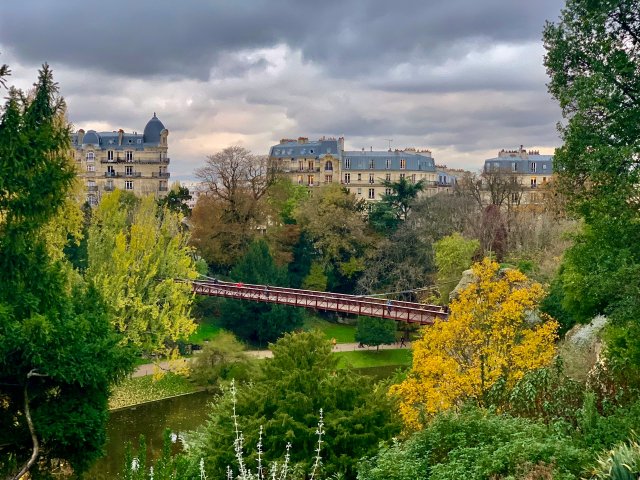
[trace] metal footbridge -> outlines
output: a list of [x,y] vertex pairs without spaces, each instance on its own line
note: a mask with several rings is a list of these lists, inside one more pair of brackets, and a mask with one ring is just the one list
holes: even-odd
[[289,288],[261,285],[227,282],[212,280],[195,280],[190,282],[194,294],[285,305],[310,309],[390,319],[401,322],[412,323],[423,325],[432,325],[437,318],[446,319],[448,314],[442,306],[392,300],[368,296],[362,296]]

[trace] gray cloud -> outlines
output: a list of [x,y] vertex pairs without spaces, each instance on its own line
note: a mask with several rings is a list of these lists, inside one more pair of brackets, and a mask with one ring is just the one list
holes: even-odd
[[555,127],[560,112],[546,92],[540,35],[545,20],[557,18],[563,0],[525,2],[506,0],[395,0],[327,0],[323,2],[284,0],[209,1],[193,0],[88,1],[8,0],[0,8],[0,61],[10,63],[15,73],[12,81],[28,86],[35,77],[35,67],[44,61],[51,63],[68,103],[70,120],[78,127],[141,131],[155,110],[169,129],[173,173],[185,177],[202,162],[205,155],[236,142],[261,153],[281,137],[346,135],[348,148],[386,148],[385,138],[394,138],[393,146],[431,147],[438,162],[473,167],[501,147],[528,146],[551,150],[558,142]]

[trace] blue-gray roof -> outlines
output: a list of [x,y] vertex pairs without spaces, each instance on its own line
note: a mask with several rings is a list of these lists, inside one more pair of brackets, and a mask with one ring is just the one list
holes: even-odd
[[271,147],[270,152],[270,157],[289,158],[300,158],[321,157],[327,155],[331,155],[335,157],[339,157],[338,141],[334,139],[326,139],[315,141],[308,141],[304,143],[300,143],[296,141],[285,142]]
[[[428,152],[398,151],[344,151],[342,161],[342,169],[347,170],[416,170],[430,172],[436,172],[434,160]],[[405,160],[404,168],[402,169],[401,160]]]
[[485,160],[484,167],[486,172],[495,171],[507,171],[515,173],[528,174],[551,174],[553,171],[553,155],[528,155],[528,158],[521,158],[520,156],[510,157],[497,157]]
[[103,150],[143,150],[145,146],[154,146],[160,144],[160,133],[166,128],[158,118],[154,115],[145,128],[144,134],[136,133],[123,133],[122,145],[118,145],[119,137],[119,133],[115,131],[111,132],[97,132],[93,130],[89,130],[85,133],[81,144],[78,143],[78,132],[71,134],[71,142],[74,147],[79,147],[82,145],[93,145],[97,148]]

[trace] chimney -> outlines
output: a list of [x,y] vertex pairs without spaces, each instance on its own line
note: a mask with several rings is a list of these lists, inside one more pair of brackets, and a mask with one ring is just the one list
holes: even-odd
[[370,146],[370,152],[372,152],[372,146]]
[[122,145],[123,137],[124,133],[123,129],[119,129],[118,132],[118,145]]
[[343,151],[344,151],[344,137],[339,137],[338,142],[338,147],[339,153]]
[[77,143],[78,145],[82,145],[83,144],[83,140],[85,133],[86,132],[82,129],[79,129],[77,133]]
[[308,138],[306,137],[299,137],[298,139],[298,143],[300,144],[304,144],[308,142]]

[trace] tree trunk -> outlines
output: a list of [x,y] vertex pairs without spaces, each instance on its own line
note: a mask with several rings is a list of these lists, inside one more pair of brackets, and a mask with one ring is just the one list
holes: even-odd
[[35,372],[31,371],[27,376],[27,380],[24,387],[24,411],[31,436],[33,447],[32,454],[29,460],[24,464],[22,468],[14,477],[9,477],[13,480],[20,480],[34,464],[39,454],[39,444],[33,423],[30,412],[28,393],[28,382],[30,377]]

